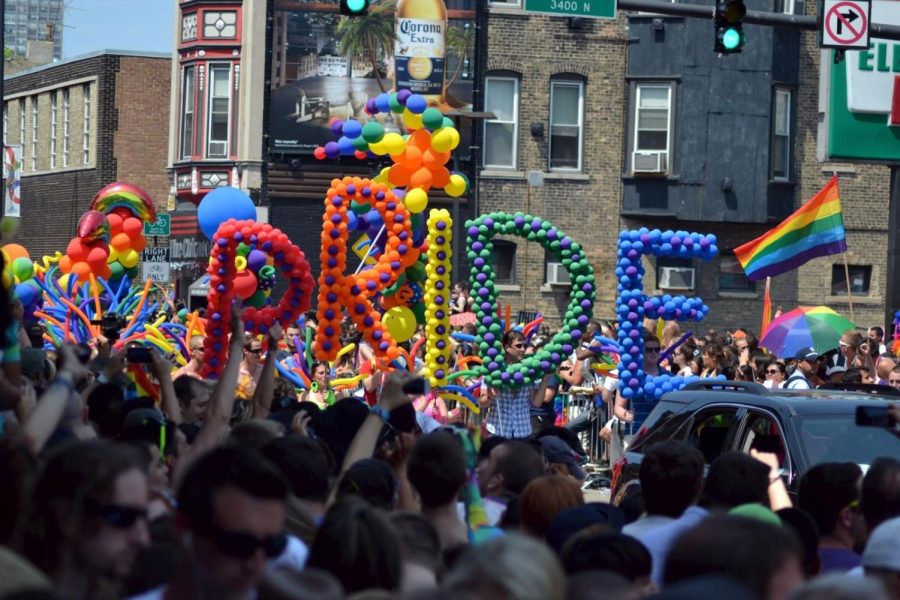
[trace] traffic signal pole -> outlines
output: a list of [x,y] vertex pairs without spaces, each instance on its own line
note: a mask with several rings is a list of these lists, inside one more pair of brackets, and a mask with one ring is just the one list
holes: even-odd
[[[713,20],[715,13],[715,5],[699,5],[665,2],[650,0],[617,0],[618,9],[638,11],[663,15],[699,18]],[[819,17],[748,10],[742,20],[743,24],[754,24],[797,29],[811,31],[818,31],[821,27]],[[900,41],[900,26],[872,23],[869,27],[871,37]]]

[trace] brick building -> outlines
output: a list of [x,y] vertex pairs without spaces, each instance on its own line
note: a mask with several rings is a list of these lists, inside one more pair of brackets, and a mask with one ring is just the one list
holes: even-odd
[[78,220],[87,209],[96,192],[109,183],[122,180],[139,186],[147,191],[159,207],[165,207],[169,186],[165,171],[166,161],[170,59],[168,55],[122,51],[104,51],[20,72],[4,80],[4,144],[22,144],[24,164],[21,187],[21,220],[14,241],[27,247],[34,258],[64,250],[73,236]]
[[[620,221],[618,213],[622,195],[622,141],[624,137],[625,72],[628,37],[627,19],[621,15],[613,21],[569,19],[525,14],[516,2],[489,2],[487,13],[487,55],[484,77],[484,110],[499,117],[486,123],[478,181],[480,213],[522,211],[549,220],[584,246],[598,276],[597,317],[612,317],[615,297],[614,262]],[[570,288],[565,277],[559,278],[553,257],[537,244],[511,237],[495,243],[495,268],[501,304],[511,304],[514,311],[540,311],[550,325],[557,325],[567,303]],[[529,175],[543,181],[541,186],[529,185]]]

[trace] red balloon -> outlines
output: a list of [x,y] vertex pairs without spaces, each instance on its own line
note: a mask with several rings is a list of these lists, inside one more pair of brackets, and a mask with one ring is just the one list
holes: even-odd
[[122,229],[123,220],[121,216],[115,213],[111,213],[106,217],[110,227],[110,231],[111,235],[113,235],[120,232]]
[[324,148],[322,147],[317,147],[314,151],[313,156],[318,160],[323,160],[326,158],[326,154]]
[[124,232],[130,237],[134,237],[142,234],[143,230],[143,224],[141,220],[133,217],[131,217],[124,220],[122,226]]
[[242,299],[247,299],[255,293],[257,286],[257,277],[250,271],[246,270],[236,274],[234,278],[234,289],[236,294]]
[[73,238],[68,245],[66,254],[75,262],[82,261],[86,259],[89,252],[89,247],[78,238]]
[[367,155],[365,151],[357,150],[353,152],[355,157],[356,158],[360,160],[365,159]]
[[109,254],[106,248],[101,245],[90,250],[87,257],[87,262],[95,274],[99,273],[107,263],[108,256]]

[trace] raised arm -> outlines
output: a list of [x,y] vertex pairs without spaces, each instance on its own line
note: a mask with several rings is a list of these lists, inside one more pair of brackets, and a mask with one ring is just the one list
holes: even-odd
[[276,322],[269,328],[268,333],[269,340],[268,349],[261,374],[253,395],[253,417],[263,419],[268,418],[274,393],[275,365],[277,358],[278,342],[283,333],[281,325]]
[[151,348],[151,366],[156,377],[160,385],[161,407],[165,415],[177,425],[182,423],[182,418],[181,409],[175,391],[172,376],[172,364],[154,348]]

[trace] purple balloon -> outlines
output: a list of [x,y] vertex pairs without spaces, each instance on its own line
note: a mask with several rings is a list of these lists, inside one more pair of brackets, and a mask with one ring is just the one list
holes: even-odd
[[247,257],[247,267],[254,272],[258,272],[266,263],[266,254],[259,250],[252,250]]

